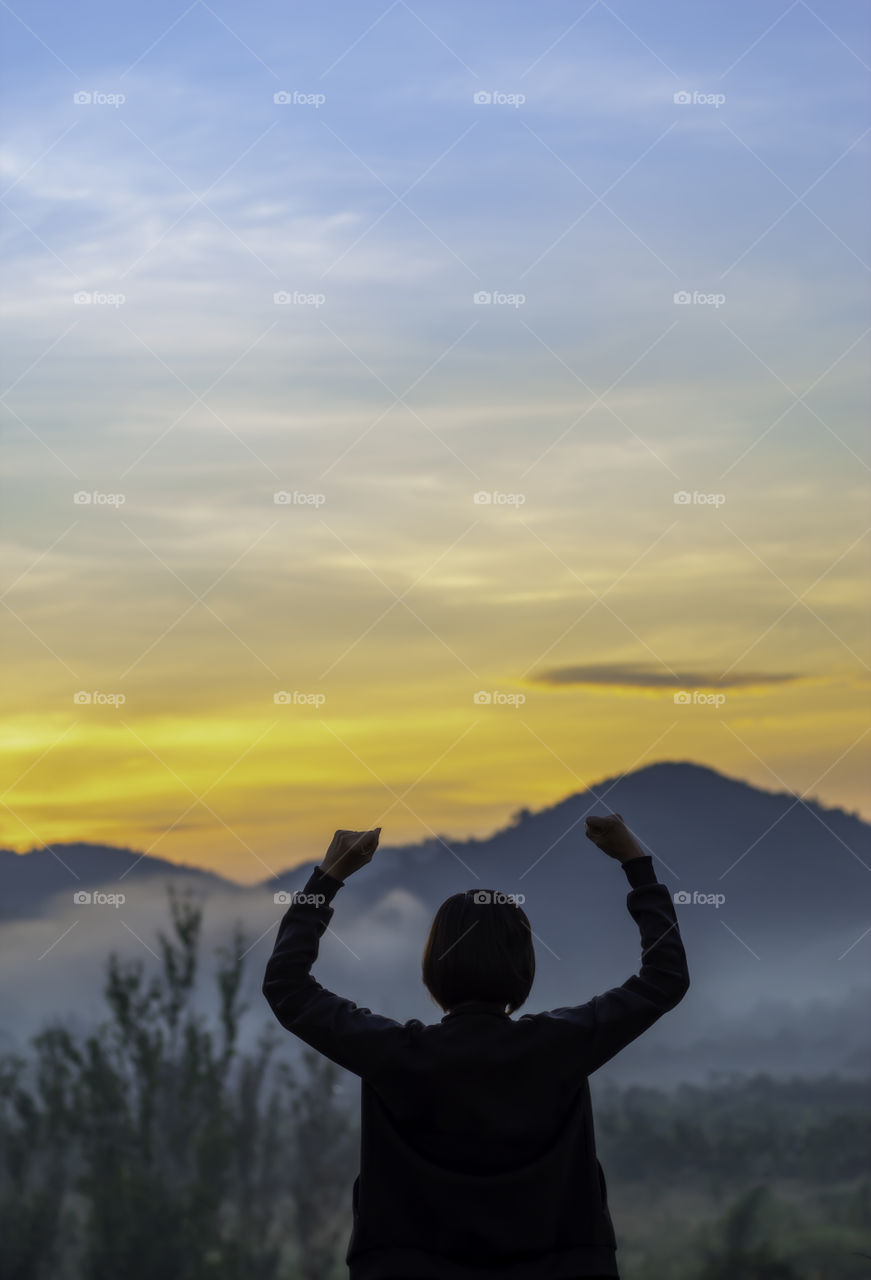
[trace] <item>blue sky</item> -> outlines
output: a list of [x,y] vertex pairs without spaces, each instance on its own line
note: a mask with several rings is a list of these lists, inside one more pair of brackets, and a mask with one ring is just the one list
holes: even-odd
[[[5,417],[7,644],[21,678],[11,698],[9,845],[65,838],[160,839],[156,853],[207,860],[247,876],[248,858],[231,840],[218,856],[204,835],[215,814],[177,821],[180,777],[199,795],[245,756],[225,819],[249,849],[275,848],[288,821],[313,839],[325,807],[362,805],[331,825],[376,825],[384,790],[414,783],[417,800],[396,812],[397,840],[433,829],[488,830],[521,803],[542,803],[650,758],[693,758],[767,786],[812,787],[834,803],[862,806],[862,707],[867,704],[867,457],[869,46],[867,11],[856,4],[448,4],[210,5],[4,5]],[[680,717],[670,692],[642,687],[646,669],[718,683],[726,673],[747,677],[715,716]],[[275,689],[322,690],[326,701],[276,720]],[[522,711],[472,705],[478,688],[526,690]],[[123,713],[73,704],[79,689],[126,691]],[[474,504],[476,492],[522,494],[522,505]],[[324,495],[321,503],[275,505],[276,491]],[[722,502],[675,504],[675,493],[722,495]]]

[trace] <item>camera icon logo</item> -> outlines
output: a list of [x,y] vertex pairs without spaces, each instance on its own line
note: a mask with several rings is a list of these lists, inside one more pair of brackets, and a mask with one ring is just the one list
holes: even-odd
[[92,700],[92,694],[87,691],[79,691],[74,694],[73,700],[75,705],[83,705],[90,704]]
[[76,891],[73,896],[75,906],[76,905],[84,905],[91,904],[92,900],[92,894],[87,891]]
[[474,293],[473,298],[473,303],[477,305],[484,305],[492,303],[492,292],[482,290]]
[[473,895],[473,901],[477,904],[489,904],[491,901],[491,895],[490,891],[484,890],[475,891]]
[[273,100],[275,104],[287,104],[291,102],[291,94],[287,91],[279,91],[273,94]]
[[677,705],[688,705],[691,701],[691,695],[685,691],[681,691],[674,694],[674,703]]
[[473,699],[474,704],[481,705],[490,704],[492,700],[492,694],[488,691],[481,690],[475,693]]
[[689,291],[682,290],[674,293],[673,300],[675,304],[690,304],[692,300],[692,296]]
[[689,904],[692,900],[692,894],[688,891],[675,891],[673,895],[674,904],[681,905]]
[[292,700],[291,694],[286,691],[280,691],[274,694],[274,703],[278,705],[289,705]]
[[677,491],[674,495],[674,503],[678,505],[687,505],[691,503],[692,495],[687,491]]
[[492,103],[492,93],[488,91],[479,91],[474,94],[473,101],[475,105],[484,105]]
[[290,905],[293,900],[293,895],[288,891],[282,890],[276,892],[273,896],[275,905]]
[[673,94],[673,101],[675,104],[682,105],[689,104],[692,100],[692,95],[687,91],[678,91]]

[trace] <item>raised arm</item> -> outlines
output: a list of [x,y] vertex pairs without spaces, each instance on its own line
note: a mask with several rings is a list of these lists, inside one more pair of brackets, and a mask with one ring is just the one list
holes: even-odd
[[317,956],[320,940],[333,915],[332,900],[344,882],[340,875],[350,875],[371,860],[381,828],[368,832],[337,831],[321,865],[315,868],[303,889],[295,896],[280,923],[274,949],[266,967],[262,991],[278,1021],[293,1034],[341,1066],[360,1076],[372,1077],[408,1037],[404,1026],[326,990],[310,973]]
[[579,1067],[587,1076],[599,1068],[681,1001],[690,986],[686,957],[670,892],[666,886],[657,881],[652,862],[626,827],[621,815],[587,819],[587,836],[600,848],[621,863],[631,887],[627,897],[627,907],[641,934],[641,963],[639,971],[622,984],[580,1005],[552,1010],[543,1016],[563,1020],[573,1028]]

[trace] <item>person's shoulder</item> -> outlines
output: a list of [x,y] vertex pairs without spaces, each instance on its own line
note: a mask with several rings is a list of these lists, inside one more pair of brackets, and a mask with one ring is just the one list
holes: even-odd
[[558,1037],[574,1031],[574,1019],[577,1013],[578,1007],[566,1007],[525,1014],[516,1019],[516,1025],[523,1027],[528,1034],[533,1034],[542,1037]]

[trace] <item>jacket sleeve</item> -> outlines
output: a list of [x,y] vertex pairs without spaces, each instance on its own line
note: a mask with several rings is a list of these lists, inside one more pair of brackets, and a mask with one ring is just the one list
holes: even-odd
[[334,1062],[361,1077],[375,1075],[380,1064],[395,1056],[400,1044],[406,1041],[412,1023],[404,1025],[360,1007],[327,990],[316,981],[310,971],[318,955],[319,942],[334,913],[329,903],[343,883],[326,874],[317,866],[302,889],[296,894],[281,921],[273,951],[267,964],[261,990],[281,1025]]
[[574,1028],[581,1068],[588,1075],[597,1070],[681,1001],[690,986],[686,957],[670,892],[665,885],[657,882],[650,855],[624,862],[623,867],[631,887],[627,897],[627,908],[638,926],[641,937],[641,963],[639,971],[622,984],[578,1006],[559,1008],[538,1016],[559,1019]]

